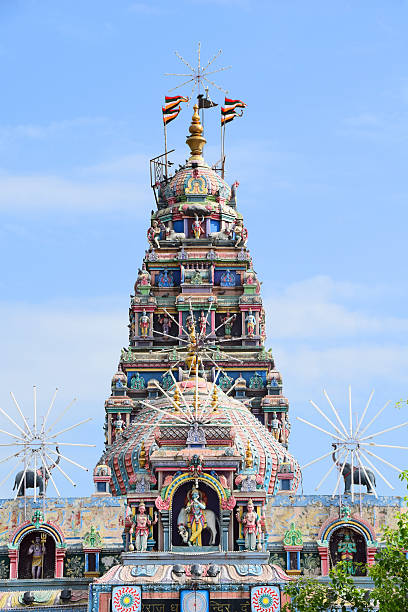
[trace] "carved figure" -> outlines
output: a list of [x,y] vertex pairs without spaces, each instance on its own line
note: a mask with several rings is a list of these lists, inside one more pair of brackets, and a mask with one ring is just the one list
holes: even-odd
[[168,335],[171,327],[172,323],[171,319],[165,314],[163,314],[158,320],[159,323],[162,327],[162,332],[166,335]]
[[[373,472],[367,468],[363,469],[359,467],[353,466],[353,473],[352,475],[351,463],[346,462],[343,467],[343,463],[338,461],[336,456],[337,444],[333,443],[333,450],[332,457],[339,471],[342,470],[343,480],[344,478],[345,489],[344,494],[347,495],[351,494],[351,484],[363,485],[367,487],[367,494],[374,494],[373,486],[374,488],[376,485],[375,476]],[[366,476],[367,473],[368,479]]]
[[232,317],[231,315],[229,311],[228,311],[224,317],[222,318],[222,322],[224,325],[224,331],[225,337],[231,337],[232,333],[232,327],[234,322],[236,318],[236,314],[235,313]]
[[280,439],[279,438],[280,430],[281,425],[276,413],[277,412],[272,412],[271,427],[272,433],[276,440]]
[[354,558],[354,554],[358,551],[355,543],[347,532],[339,542],[337,549],[340,556],[341,561],[345,564],[347,572],[351,575],[355,574],[356,570],[353,562]]
[[132,542],[132,535],[135,531],[135,541],[136,551],[141,552],[145,552],[147,549],[147,544],[150,527],[157,523],[158,518],[156,512],[153,522],[146,513],[146,508],[143,500],[139,505],[137,514],[132,519],[133,523],[129,531],[130,537],[130,541],[129,550],[134,550],[134,546]]
[[173,272],[170,270],[165,269],[165,270],[160,271],[158,275],[158,286],[161,287],[173,287],[174,285]]
[[[205,519],[206,526],[205,528],[209,530],[211,535],[209,545],[212,546],[215,544],[217,533],[217,525],[219,525],[219,520],[215,513],[210,509],[204,509],[203,512]],[[186,510],[186,508],[182,508],[178,516],[177,522],[178,528],[179,533],[182,539],[184,544],[189,544],[189,540],[188,517]]]
[[139,267],[137,279],[135,285],[135,291],[137,291],[137,287],[142,286],[150,285],[151,277],[151,276],[146,267],[146,264],[143,262],[141,270]]
[[14,485],[13,490],[18,487],[18,492],[17,496],[20,497],[24,496],[27,488],[34,488],[34,480],[35,480],[35,484],[39,489],[39,495],[43,496],[46,490],[51,471],[59,464],[61,458],[59,454],[59,449],[56,445],[56,451],[58,454],[57,460],[46,470],[43,466],[37,469],[36,480],[34,477],[34,470],[27,470],[23,479],[24,470],[17,473]]
[[247,333],[248,337],[253,337],[254,335],[256,323],[256,319],[251,310],[250,310],[245,320],[247,324]]
[[209,233],[209,237],[212,239],[219,240],[229,240],[231,237],[232,232],[230,227],[229,224],[226,224],[225,228],[219,231]]
[[220,286],[223,287],[234,287],[236,283],[235,282],[235,277],[234,273],[231,272],[229,268],[221,275],[220,280]]
[[173,241],[180,241],[185,240],[186,236],[184,232],[175,232],[173,228],[167,227],[166,226],[165,232],[165,236],[166,240]]
[[149,244],[153,247],[160,248],[158,237],[160,235],[161,231],[159,223],[157,220],[153,220],[151,226],[148,230],[147,232],[147,236]]
[[200,333],[200,336],[204,337],[206,334],[207,324],[207,320],[205,315],[203,311],[202,310],[200,316],[198,320]]
[[190,283],[195,285],[199,285],[202,284],[203,280],[202,276],[199,270],[197,269],[196,268],[190,278]]
[[257,548],[257,543],[258,535],[260,532],[260,525],[259,518],[258,514],[254,510],[253,501],[250,499],[247,504],[247,512],[241,517],[239,512],[236,513],[237,522],[243,525],[243,529],[245,542],[245,549],[249,551],[255,551]]
[[242,219],[237,219],[234,226],[233,230],[235,234],[236,238],[236,241],[235,246],[239,246],[246,247],[248,237],[248,233],[247,229],[243,226],[243,222]]
[[46,534],[42,532],[41,537],[38,535],[36,536],[28,550],[28,555],[32,556],[31,564],[31,568],[32,578],[35,579],[43,578],[43,574],[44,558],[46,550],[45,547],[46,538]]
[[205,218],[203,215],[200,220],[197,214],[196,214],[194,215],[195,219],[192,224],[192,228],[194,235],[195,239],[199,239],[201,235],[205,232],[201,224],[202,224]]
[[150,324],[150,317],[148,316],[147,315],[145,310],[143,310],[143,313],[139,320],[139,325],[142,338],[143,337],[147,337],[149,332]]

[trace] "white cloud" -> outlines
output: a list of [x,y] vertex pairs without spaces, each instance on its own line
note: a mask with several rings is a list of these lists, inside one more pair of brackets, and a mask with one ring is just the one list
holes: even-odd
[[395,317],[376,313],[372,314],[362,309],[353,308],[341,303],[341,300],[364,296],[367,300],[389,290],[384,286],[366,287],[356,284],[344,282],[336,282],[328,277],[320,276],[290,285],[273,297],[266,297],[264,301],[268,317],[269,332],[268,336],[272,338],[301,339],[314,339],[343,338],[348,337],[392,333],[408,333],[408,319]]

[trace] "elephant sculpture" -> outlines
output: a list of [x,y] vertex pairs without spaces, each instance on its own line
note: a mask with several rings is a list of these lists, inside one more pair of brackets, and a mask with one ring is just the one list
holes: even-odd
[[373,494],[376,483],[374,474],[369,468],[353,466],[353,479],[352,476],[352,468],[351,464],[347,462],[343,464],[336,456],[337,449],[337,445],[333,443],[333,450],[332,457],[339,471],[342,470],[343,477],[345,486],[344,495],[351,495],[351,484],[362,485],[367,487],[367,494]]
[[59,448],[56,445],[56,451],[58,454],[57,461],[48,467],[48,471],[42,466],[37,470],[36,479],[35,477],[34,470],[27,470],[23,479],[24,470],[22,470],[16,474],[13,490],[18,488],[17,496],[20,497],[24,496],[27,488],[34,488],[34,485],[39,488],[39,495],[43,496],[46,490],[51,470],[55,468],[55,466],[59,464],[60,460]]

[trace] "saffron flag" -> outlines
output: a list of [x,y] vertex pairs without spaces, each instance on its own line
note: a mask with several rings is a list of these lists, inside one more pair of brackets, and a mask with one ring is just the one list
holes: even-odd
[[167,103],[176,102],[188,102],[190,98],[182,96],[178,95],[180,96],[165,96],[165,101],[167,105]]
[[242,116],[238,114],[233,111],[228,114],[222,114],[221,117],[221,126],[223,126],[232,121],[235,117],[240,116]]
[[244,108],[248,105],[242,101],[238,99],[233,99],[225,98],[225,105],[227,106],[231,106],[236,105],[240,107]]
[[171,110],[165,110],[165,107],[162,107],[163,117],[163,121],[164,125],[166,125],[176,118],[180,112],[181,111],[181,107]]

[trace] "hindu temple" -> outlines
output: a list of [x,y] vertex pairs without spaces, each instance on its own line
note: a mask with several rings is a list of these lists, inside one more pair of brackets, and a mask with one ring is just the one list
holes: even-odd
[[284,395],[282,378],[271,351],[267,349],[261,287],[249,250],[250,240],[239,206],[239,182],[229,185],[220,170],[206,163],[204,130],[196,104],[189,127],[187,161],[170,176],[167,161],[153,161],[152,180],[155,208],[147,225],[146,249],[135,277],[128,318],[129,342],[121,351],[101,416],[100,435],[104,437],[104,451],[93,471],[94,490],[88,497],[32,499],[29,482],[16,498],[0,500],[0,610],[25,607],[110,612],[173,612],[195,610],[217,612],[278,611],[284,601],[283,586],[300,575],[323,576],[340,560],[346,560],[359,581],[358,563],[373,563],[381,524],[391,522],[401,499],[365,494],[360,505],[344,496],[341,504],[330,495],[304,495],[301,471],[290,443],[291,424],[288,400]]

